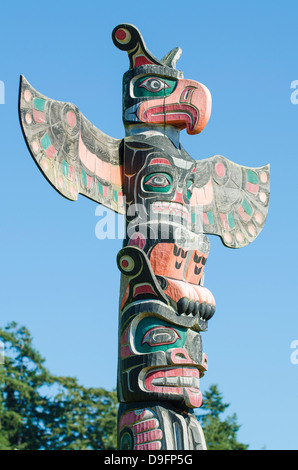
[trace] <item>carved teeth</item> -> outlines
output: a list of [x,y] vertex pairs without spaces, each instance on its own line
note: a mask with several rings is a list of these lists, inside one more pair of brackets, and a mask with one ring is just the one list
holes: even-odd
[[200,385],[199,380],[200,379],[195,377],[194,380],[194,388],[195,388],[199,389]]
[[156,378],[152,381],[152,385],[157,386],[161,386],[180,387],[187,387],[199,389],[199,378],[195,377],[190,377],[178,376],[176,377],[164,377]]
[[165,380],[165,385],[172,386],[179,386],[179,378],[177,377],[166,377]]
[[181,386],[193,387],[194,386],[194,382],[192,377],[180,377],[180,380]]
[[182,204],[177,202],[161,201],[157,201],[152,204],[154,214],[155,213],[160,213],[168,215],[168,214],[172,215],[176,215],[180,216],[187,217],[189,213],[188,209]]
[[161,378],[157,378],[152,381],[152,384],[155,386],[161,386],[165,385],[165,380],[162,376]]

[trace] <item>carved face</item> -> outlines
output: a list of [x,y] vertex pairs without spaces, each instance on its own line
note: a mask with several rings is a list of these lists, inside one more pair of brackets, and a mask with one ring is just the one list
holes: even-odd
[[211,96],[209,90],[201,83],[191,80],[179,78],[167,75],[169,69],[155,66],[147,66],[141,74],[136,69],[135,74],[131,79],[132,72],[130,71],[129,77],[125,76],[124,81],[127,85],[124,89],[124,100],[123,119],[125,125],[140,123],[158,125],[171,125],[181,130],[186,128],[188,134],[197,134],[201,132],[206,125],[209,119],[211,111]]
[[[166,236],[169,226],[175,224],[180,226],[189,227],[191,223],[190,202],[193,187],[195,162],[184,151],[182,159],[181,152],[161,152],[149,150],[146,152],[143,150],[141,155],[142,159],[135,158],[135,161],[140,165],[138,169],[134,169],[135,173],[133,182],[129,182],[134,189],[131,195],[134,198],[127,208],[127,218],[129,222],[128,234],[131,235],[138,227],[145,237],[154,238],[170,238]],[[156,233],[163,225],[165,235]]]
[[[173,314],[171,308],[156,302],[147,302],[131,306],[129,310],[131,315],[137,314],[123,331],[120,338],[120,355],[119,362],[121,382],[121,392],[125,401],[142,400],[160,400],[178,402],[192,408],[199,407],[202,402],[202,396],[199,387],[199,380],[207,369],[207,358],[202,352],[201,337],[199,333],[191,329],[191,322],[186,318],[175,319],[175,324],[171,320]],[[149,310],[153,310],[154,314],[159,316],[153,316]]]
[[138,174],[135,185],[136,186],[137,202],[142,203],[145,207],[148,215],[152,205],[151,217],[156,218],[153,214],[159,214],[182,218],[186,219],[190,221],[189,209],[194,177],[191,171],[194,167],[194,162],[176,156],[164,154],[153,153],[148,155],[145,166]]

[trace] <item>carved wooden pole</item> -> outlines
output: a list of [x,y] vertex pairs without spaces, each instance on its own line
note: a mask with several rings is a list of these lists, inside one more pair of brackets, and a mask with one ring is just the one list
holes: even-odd
[[190,157],[180,144],[179,133],[185,128],[190,135],[199,134],[207,124],[211,111],[211,95],[207,88],[196,81],[185,79],[175,65],[182,51],[177,47],[159,61],[147,50],[140,32],[131,24],[121,24],[114,29],[112,35],[115,46],[128,53],[130,66],[123,79],[123,118],[126,134],[124,140],[113,139],[95,128],[74,105],[49,99],[39,93],[22,77],[20,91],[20,118],[23,132],[31,154],[50,183],[65,197],[74,201],[80,193],[126,217],[126,234],[123,246],[116,259],[121,275],[119,323],[118,397],[120,402],[118,422],[118,448],[141,450],[200,450],[206,448],[203,432],[194,414],[194,409],[201,406],[200,380],[208,368],[207,356],[203,353],[201,335],[208,327],[208,322],[215,313],[215,302],[212,293],[203,285],[205,265],[208,257],[210,243],[206,234],[219,235],[226,247],[240,248],[253,241],[262,229],[267,215],[269,200],[269,166],[250,168],[236,164],[219,155],[198,162]]

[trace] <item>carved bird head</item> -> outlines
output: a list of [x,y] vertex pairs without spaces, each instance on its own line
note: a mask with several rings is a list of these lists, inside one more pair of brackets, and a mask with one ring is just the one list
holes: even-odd
[[159,61],[149,52],[139,31],[135,26],[128,24],[119,24],[113,31],[112,36],[114,44],[120,49],[128,52],[130,67],[123,77],[123,120],[126,130],[139,127],[141,132],[144,127],[151,128],[172,126],[179,131],[186,128],[188,134],[198,134],[203,130],[209,119],[211,112],[211,95],[207,87],[196,81],[183,78],[183,73],[175,68],[182,51],[179,47],[175,48]]

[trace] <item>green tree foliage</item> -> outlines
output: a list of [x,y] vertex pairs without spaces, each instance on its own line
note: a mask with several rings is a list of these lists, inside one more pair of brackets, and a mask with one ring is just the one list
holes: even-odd
[[237,433],[240,427],[237,423],[237,415],[235,414],[224,419],[221,419],[221,416],[230,405],[223,402],[223,396],[218,390],[217,385],[211,385],[208,391],[206,391],[203,395],[204,400],[203,405],[200,410],[207,412],[203,415],[199,415],[198,418],[203,428],[208,450],[248,450],[248,445],[237,442]]
[[[18,449],[23,450],[64,450],[69,449],[78,450],[89,449],[114,450],[116,446],[117,422],[117,397],[115,391],[107,391],[101,388],[86,388],[78,384],[76,378],[52,376],[45,366],[45,359],[34,349],[31,335],[27,329],[12,323],[0,331],[0,339],[5,345],[5,363],[0,365],[0,450]],[[248,446],[237,441],[237,433],[240,427],[237,423],[236,414],[225,419],[220,418],[230,404],[223,403],[223,398],[215,384],[204,395],[203,413],[198,418],[202,425],[209,450],[246,450]]]
[[15,323],[11,323],[5,328],[0,330],[0,339],[5,345],[5,361],[0,367],[0,450],[9,450],[13,449],[28,450],[49,449],[53,450],[76,449],[114,449],[116,440],[117,404],[116,391],[109,392],[101,388],[85,388],[78,384],[75,378],[52,376],[44,364],[45,360],[41,356],[33,347],[31,335],[25,327],[20,327]]

